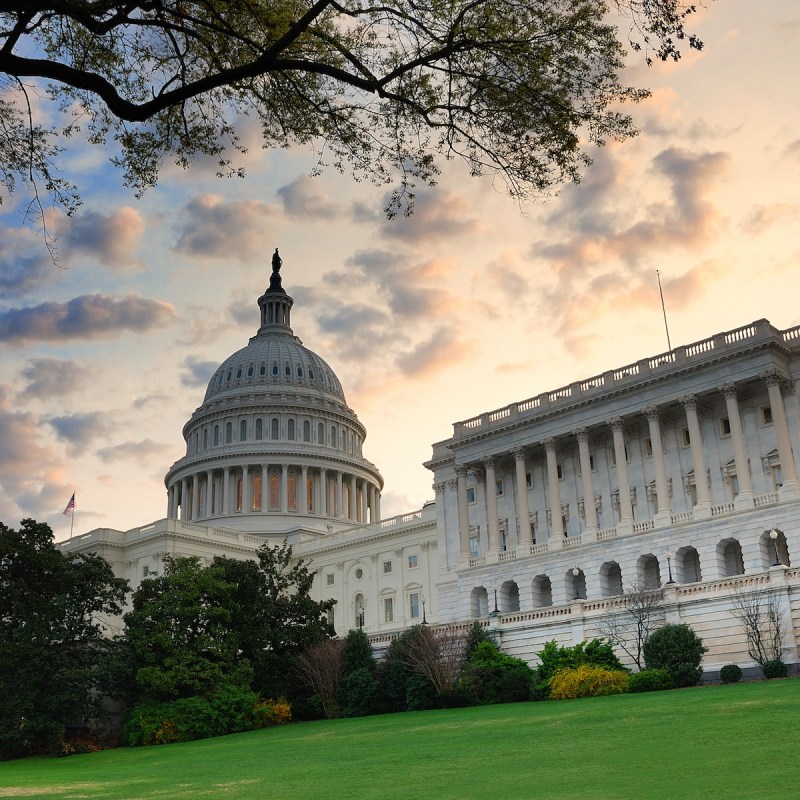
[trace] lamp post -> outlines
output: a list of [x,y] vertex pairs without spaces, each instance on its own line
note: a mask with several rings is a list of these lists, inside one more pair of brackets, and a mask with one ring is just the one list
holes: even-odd
[[428,625],[426,617],[426,602],[425,593],[421,593],[421,598],[423,613],[423,618],[421,624],[424,625]]
[[580,571],[577,566],[572,569],[573,581],[575,593],[575,599],[580,599],[579,587],[578,580],[577,581]]
[[769,536],[773,541],[775,552],[775,561],[773,566],[780,566],[781,564],[778,548],[778,543],[779,531],[774,528],[770,531]]
[[497,590],[498,589],[494,588],[494,608],[492,613],[497,615],[501,612],[499,612],[497,595]]
[[671,567],[671,560],[672,554],[669,550],[665,554],[668,564],[668,574],[669,578],[666,585],[671,585],[675,583],[672,576]]

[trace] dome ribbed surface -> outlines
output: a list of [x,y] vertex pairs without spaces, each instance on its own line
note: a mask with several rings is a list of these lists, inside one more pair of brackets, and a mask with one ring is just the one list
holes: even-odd
[[248,345],[227,358],[215,372],[210,381],[204,399],[204,403],[233,391],[251,388],[262,389],[272,388],[306,392],[315,391],[346,405],[344,393],[339,380],[329,365],[318,355],[302,345],[297,337],[283,333],[260,333],[251,339]]

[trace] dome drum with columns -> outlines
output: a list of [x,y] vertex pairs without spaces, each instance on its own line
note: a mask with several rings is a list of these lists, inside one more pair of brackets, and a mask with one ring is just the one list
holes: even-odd
[[329,532],[380,520],[382,478],[376,467],[361,455],[367,431],[347,405],[340,381],[325,361],[303,345],[293,332],[289,321],[293,300],[282,288],[280,272],[281,261],[276,248],[269,288],[258,300],[262,325],[246,346],[225,360],[210,379],[203,403],[183,428],[187,454],[172,466],[166,476],[169,517],[269,535],[301,530],[311,533]]

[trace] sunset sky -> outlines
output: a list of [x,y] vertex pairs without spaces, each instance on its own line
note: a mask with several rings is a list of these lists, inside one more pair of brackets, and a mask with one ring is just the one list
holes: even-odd
[[52,523],[58,540],[69,536],[70,520],[61,513],[74,490],[76,498],[75,534],[97,527],[133,528],[166,515],[165,470],[186,452],[180,429],[202,400],[207,381],[217,364],[245,344],[258,328],[257,298],[267,286],[272,249],[280,246],[284,288],[296,299],[291,319],[295,333],[337,371],[349,403],[368,430],[364,453],[384,475],[383,516],[411,511],[433,496],[430,473],[422,467],[432,443],[451,436],[452,423],[664,351],[668,347],[655,274],[661,275],[673,347],[764,318],[783,329],[800,324],[800,12],[796,0],[716,0],[690,23],[706,44],[677,63],[648,66],[634,53],[625,79],[652,90],[652,98],[631,109],[642,133],[635,139],[599,150],[583,182],[542,203],[521,208],[488,180],[471,179],[460,164],[447,163],[438,187],[420,193],[413,217],[389,222],[382,215],[386,191],[331,172],[310,179],[314,156],[306,150],[262,151],[255,130],[242,129],[250,144],[246,179],[218,180],[211,165],[185,171],[167,165],[156,188],[137,201],[101,149],[71,140],[61,165],[82,190],[84,204],[76,216],[49,215],[65,269],[54,267],[34,225],[24,222],[25,196],[2,197],[0,228],[0,520],[13,527],[25,516]]

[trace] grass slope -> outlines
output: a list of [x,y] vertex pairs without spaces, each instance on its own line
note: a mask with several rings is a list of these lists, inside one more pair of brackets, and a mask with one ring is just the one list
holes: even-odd
[[481,798],[550,800],[576,797],[601,800],[769,799],[796,796],[800,768],[797,756],[800,739],[800,679],[783,680],[571,701],[514,704],[458,710],[407,713],[357,719],[315,722],[179,745],[118,750],[61,759],[31,759],[0,764],[0,797],[143,800],[153,798],[220,798],[286,800],[406,799],[469,800]]

